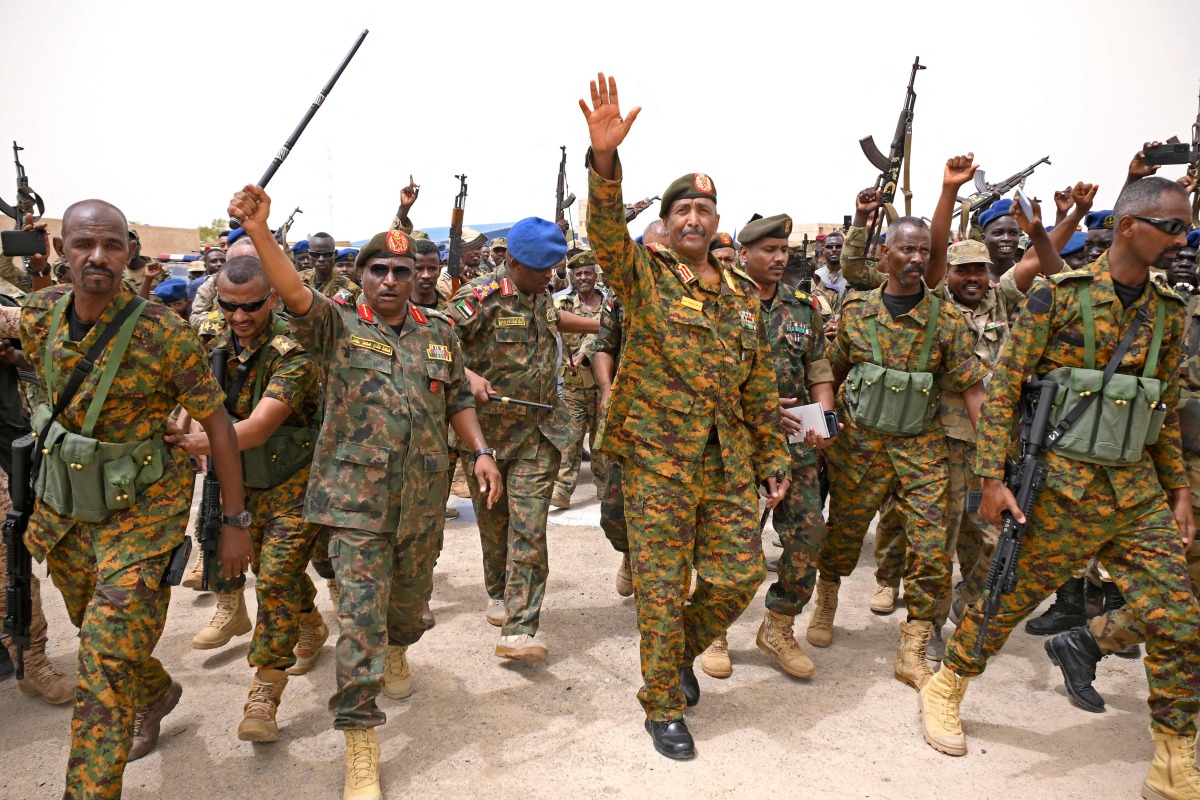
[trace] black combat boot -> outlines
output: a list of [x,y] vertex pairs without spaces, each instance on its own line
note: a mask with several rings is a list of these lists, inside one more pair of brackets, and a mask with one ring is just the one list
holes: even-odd
[[0,681],[3,681],[13,676],[15,670],[15,666],[7,649],[4,645],[0,644]]
[[1102,713],[1105,709],[1105,701],[1092,685],[1096,675],[1096,667],[1102,657],[1099,647],[1088,627],[1084,625],[1052,638],[1044,643],[1044,648],[1052,663],[1059,667],[1062,672],[1067,693],[1077,706],[1089,712]]
[[1084,609],[1084,579],[1072,577],[1057,590],[1055,603],[1041,616],[1027,621],[1024,627],[1027,633],[1044,636],[1062,633],[1086,624],[1086,617]]
[[688,666],[680,669],[680,684],[688,707],[694,706],[700,701],[700,688],[693,667]]
[[[1104,602],[1104,614],[1123,608],[1127,603],[1116,584],[1112,582],[1105,582],[1103,586]],[[1140,647],[1137,643],[1129,647],[1115,652],[1115,655],[1126,658],[1139,658],[1141,654]]]
[[666,757],[675,760],[686,760],[695,757],[694,740],[682,719],[654,722],[648,719],[644,723],[647,731],[651,736],[654,746],[657,752]]

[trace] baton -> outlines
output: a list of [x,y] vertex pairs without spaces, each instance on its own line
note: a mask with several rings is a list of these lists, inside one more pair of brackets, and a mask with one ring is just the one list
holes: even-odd
[[553,410],[554,406],[535,402],[517,399],[505,396],[501,396],[493,394],[488,394],[489,401],[516,405],[545,410]]
[[[304,116],[264,173],[257,184],[261,188],[265,188],[297,142],[304,130],[320,107],[363,42],[369,31],[364,29],[329,81],[317,96]],[[231,228],[242,227],[243,221],[235,217],[230,217],[229,221]]]

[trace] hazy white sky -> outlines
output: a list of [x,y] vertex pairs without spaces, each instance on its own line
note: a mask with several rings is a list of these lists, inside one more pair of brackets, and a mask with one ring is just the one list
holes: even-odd
[[[853,194],[877,176],[856,143],[868,133],[887,149],[914,54],[929,67],[918,76],[913,165],[914,213],[930,215],[946,157],[970,150],[995,180],[1050,154],[1027,188],[1047,201],[1055,188],[1080,179],[1100,182],[1099,204],[1111,208],[1130,156],[1149,138],[1190,135],[1200,84],[1200,1],[1060,0],[1053,2],[688,2],[308,2],[85,2],[0,0],[0,144],[18,139],[26,168],[54,217],[75,200],[95,196],[114,202],[139,223],[191,227],[223,215],[232,191],[258,178],[362,28],[372,33],[270,186],[276,223],[299,204],[298,233],[327,229],[339,238],[362,239],[387,226],[410,171],[423,189],[413,217],[418,227],[447,225],[460,171],[468,174],[467,224],[551,215],[560,145],[568,145],[569,185],[584,200],[587,130],[576,103],[598,69],[618,77],[623,108],[644,107],[622,152],[627,201],[659,193],[682,172],[707,171],[717,184],[723,229],[739,228],[752,213],[790,213],[798,222],[835,221],[851,211]],[[0,192],[12,201],[14,176],[8,150],[0,150]]]

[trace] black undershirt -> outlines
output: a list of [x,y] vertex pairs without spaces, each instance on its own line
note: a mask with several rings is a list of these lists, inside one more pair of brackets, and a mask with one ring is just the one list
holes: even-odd
[[882,298],[886,308],[893,319],[909,312],[919,304],[924,296],[924,286],[919,293],[912,295],[903,295],[899,296],[891,295],[886,292],[882,293]]
[[69,333],[70,340],[74,342],[81,342],[90,332],[96,323],[86,323],[78,319],[72,303],[68,311]]
[[411,300],[412,304],[424,308],[432,309],[433,310],[437,310],[438,304],[438,300],[428,303],[423,303],[415,300]]
[[1144,286],[1131,286],[1112,280],[1115,292],[1122,303],[1123,308],[1127,309],[1139,298],[1142,293]]

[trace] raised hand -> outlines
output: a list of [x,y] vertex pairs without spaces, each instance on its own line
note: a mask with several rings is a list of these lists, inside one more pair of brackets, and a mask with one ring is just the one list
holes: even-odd
[[[1131,182],[1135,180],[1155,174],[1159,169],[1159,165],[1150,165],[1145,162],[1144,154],[1144,150],[1139,150],[1134,156],[1130,162],[1127,174],[1127,182]],[[1156,147],[1162,145],[1158,140],[1148,143],[1148,147]]]
[[880,207],[882,200],[882,195],[879,189],[872,187],[861,191],[856,195],[855,202],[856,211],[864,214],[868,214]]
[[1072,195],[1073,190],[1071,186],[1067,186],[1064,190],[1056,190],[1053,197],[1056,209],[1061,220],[1070,210],[1074,202]]
[[599,159],[609,160],[626,137],[634,121],[640,113],[641,107],[634,108],[623,118],[619,106],[617,86],[615,79],[598,72],[597,80],[590,83],[591,103],[590,110],[586,100],[580,99],[579,105],[587,121],[593,154]]
[[1099,188],[1098,184],[1091,184],[1082,182],[1078,182],[1071,190],[1071,197],[1078,211],[1082,214],[1086,214],[1092,207]]
[[256,233],[264,230],[269,234],[268,222],[271,200],[264,190],[254,185],[247,185],[240,191],[236,192],[229,204],[227,211],[229,215],[243,221],[243,226],[248,233]]
[[415,203],[419,196],[420,186],[415,183],[412,175],[410,173],[410,181],[408,186],[402,188],[400,194],[400,209],[404,212],[403,216],[407,216],[407,212]]
[[943,179],[943,185],[956,188],[963,185],[972,179],[978,167],[973,161],[973,152],[965,155],[955,156],[949,159],[946,163]]

